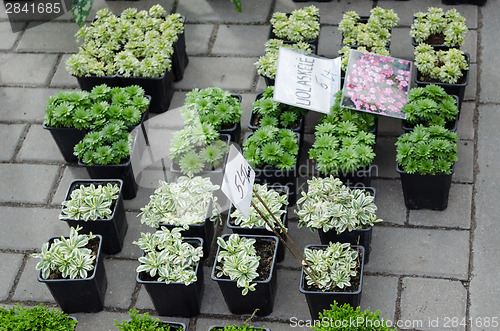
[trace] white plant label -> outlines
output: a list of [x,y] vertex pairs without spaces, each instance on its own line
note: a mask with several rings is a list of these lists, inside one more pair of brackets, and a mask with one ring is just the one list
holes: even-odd
[[241,153],[232,145],[231,145],[221,187],[223,192],[234,205],[243,215],[244,217],[248,217],[250,209],[252,195],[255,177],[255,173]]
[[335,59],[329,59],[310,55],[306,55],[291,49],[282,47],[279,50],[275,87],[273,99],[279,102],[294,106],[319,112],[329,114],[331,106],[334,104],[334,94],[340,90],[340,57]]

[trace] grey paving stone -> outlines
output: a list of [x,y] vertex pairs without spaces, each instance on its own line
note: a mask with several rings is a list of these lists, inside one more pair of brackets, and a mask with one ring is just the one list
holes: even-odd
[[457,132],[461,140],[470,140],[474,139],[474,115],[475,103],[471,102],[463,102],[461,107],[460,114],[460,118],[458,124]]
[[207,54],[208,50],[209,43],[214,30],[214,24],[186,24],[185,27],[186,44],[186,48],[188,55],[202,55]]
[[217,34],[212,52],[214,55],[223,55],[260,56],[265,53],[265,44],[267,40],[269,30],[269,26],[247,25],[220,25]]
[[63,166],[64,169],[63,176],[58,186],[55,194],[52,200],[52,204],[60,206],[65,199],[67,192],[71,182],[76,179],[86,179],[90,178],[86,169],[82,167],[72,166]]
[[283,270],[278,270],[278,283],[273,312],[268,316],[271,317],[278,318],[284,320],[294,317],[305,320],[311,318],[305,296],[304,294],[300,293],[299,288],[301,272],[299,271]]
[[[20,34],[20,32],[13,33],[11,28],[11,24],[7,22],[0,22],[0,50],[8,50],[12,49],[12,48],[16,42]],[[15,26],[20,26],[24,23],[19,23]]]
[[75,35],[79,28],[77,24],[73,23],[50,22],[37,26],[28,25],[26,32],[23,35],[17,49],[18,51],[27,52],[44,52],[51,53],[55,52],[60,53],[72,53],[78,51],[78,45],[76,41]]
[[454,281],[438,279],[406,278],[403,281],[403,289],[401,297],[401,316],[400,321],[406,323],[421,323],[421,326],[417,324],[413,324],[413,328],[421,330],[433,330],[451,328],[454,330],[465,330],[465,327],[452,324],[452,318],[455,317],[460,321],[466,314],[467,295],[466,290],[459,281]]
[[69,73],[66,69],[66,62],[70,55],[71,54],[66,54],[62,56],[62,57],[60,62],[57,67],[56,71],[50,83],[50,87],[60,87],[75,88],[79,87],[79,85],[76,78]]
[[136,303],[133,308],[139,309],[143,309],[154,310],[154,307],[152,302],[144,286],[142,286],[139,293]]
[[387,178],[398,178],[400,177],[396,170],[396,150],[395,143],[397,139],[394,137],[378,137],[377,140],[376,150],[375,151],[376,155],[373,164],[378,167],[378,177]]
[[337,27],[333,26],[322,26],[320,31],[318,55],[329,58],[336,58],[339,56],[338,52],[340,49],[341,33],[339,32]]
[[174,84],[176,89],[182,89],[205,88],[211,86],[217,86],[225,89],[244,90],[248,90],[253,88],[254,77],[256,70],[254,64],[258,58],[222,58],[200,57],[191,57],[190,62],[185,71],[183,80]]
[[480,9],[482,14],[481,43],[481,60],[484,65],[481,71],[481,89],[480,102],[500,102],[500,96],[494,82],[496,82],[498,77],[495,71],[490,69],[500,66],[500,61],[498,54],[500,51],[500,46],[497,41],[499,22],[499,18],[497,14],[500,9],[500,4],[496,1],[487,1],[486,5]]
[[373,312],[380,310],[380,318],[392,320],[393,321],[396,307],[395,306],[397,297],[398,279],[395,277],[369,276],[365,275],[363,277],[363,284],[361,304],[361,310],[365,310],[368,309]]
[[366,266],[366,270],[372,272],[384,272],[393,274],[412,275],[422,275],[434,277],[446,277],[462,279],[467,279],[469,255],[469,232],[460,230],[436,230],[383,227],[374,227],[370,263]]
[[477,94],[477,83],[478,69],[478,65],[476,64],[471,63],[470,65],[469,82],[465,90],[464,99],[465,100],[476,100]]
[[50,74],[51,74],[57,59],[57,55],[49,54],[19,54],[8,53],[4,54],[0,54],[0,84],[5,84],[31,86],[36,86],[45,85],[47,82]]
[[20,278],[12,299],[16,301],[28,301],[47,302],[54,303],[55,301],[47,287],[44,283],[38,282],[37,277],[39,273],[35,268],[37,264],[40,260],[36,258],[30,256],[27,261]]
[[414,48],[411,42],[411,38],[409,34],[410,30],[409,28],[393,28],[391,34],[392,34],[391,39],[391,45],[390,49],[391,56],[404,59],[411,60],[413,61],[414,57]]
[[464,39],[464,43],[461,48],[462,51],[469,53],[470,57],[470,62],[473,63],[477,63],[477,48],[478,44],[477,37],[477,30],[469,30]]
[[49,132],[40,125],[32,125],[29,130],[17,157],[18,160],[43,161],[64,161],[57,145]]
[[102,311],[97,313],[72,313],[71,316],[74,316],[78,321],[76,329],[77,331],[84,330],[112,330],[117,328],[114,325],[114,320],[120,322],[123,320],[129,320],[129,317],[127,313],[113,312],[108,312]]
[[243,3],[243,9],[241,13],[234,10],[234,6],[223,0],[214,0],[201,2],[196,0],[186,0],[179,3],[176,11],[185,15],[188,23],[199,22],[240,23],[266,23],[271,3],[265,0],[259,0]]
[[211,279],[212,266],[209,268],[204,266],[204,282],[205,286],[203,296],[201,308],[201,314],[224,314],[226,315],[231,314],[225,302],[218,284],[217,282]]
[[[304,254],[304,246],[311,244],[321,244],[320,239],[317,231],[312,232],[309,228],[305,227],[298,228],[298,223],[294,221],[295,222],[289,222],[289,231],[288,233],[302,254]],[[300,265],[290,252],[287,249],[285,252],[285,259],[281,262],[277,264],[284,267],[293,268],[300,268]],[[290,214],[290,217],[296,218],[296,215]],[[292,249],[293,247],[291,244],[290,246]]]
[[105,259],[104,262],[108,283],[105,299],[105,306],[109,307],[126,309],[130,306],[132,295],[135,289],[136,283],[136,273],[135,271],[140,262],[136,261],[126,261],[109,259]]
[[449,197],[448,208],[443,211],[423,210],[410,210],[409,223],[413,225],[432,226],[447,227],[465,229],[469,229],[471,220],[472,190],[472,185],[452,184]]
[[455,165],[455,172],[453,176],[453,181],[457,182],[472,183],[473,181],[474,159],[474,144],[470,141],[459,141],[458,146],[458,160]]
[[13,156],[20,138],[24,131],[26,126],[18,124],[9,124],[11,125],[4,124],[0,124],[0,160],[6,161],[10,160]]
[[377,217],[386,222],[397,224],[404,225],[406,218],[406,209],[403,196],[401,184],[399,180],[395,181],[391,180],[372,180],[371,186],[376,187],[376,195],[375,202],[377,206]]
[[378,130],[377,135],[380,136],[386,135],[390,136],[394,136],[397,137],[404,133],[404,132],[401,127],[402,121],[401,119],[385,116],[380,116],[378,120]]
[[0,300],[5,300],[8,296],[11,289],[14,283],[14,281],[22,264],[24,258],[25,257],[21,254],[0,253],[0,262],[3,266],[0,270],[0,280],[1,278],[0,287]]
[[[137,240],[141,237],[141,233],[155,232],[155,229],[144,224],[141,224],[140,220],[137,216],[138,213],[132,212],[127,212],[126,216],[128,224],[128,228],[127,233],[124,240],[124,244],[121,252],[115,255],[118,257],[134,258],[136,259],[142,256],[143,251],[136,245],[132,243]],[[139,265],[137,261],[136,266]]]
[[0,201],[7,202],[16,202],[45,203],[51,191],[56,177],[59,171],[59,167],[54,165],[17,164],[0,164],[0,181],[4,187],[9,187],[9,190],[1,190],[0,195]]
[[69,228],[65,222],[59,221],[58,217],[60,210],[56,209],[27,208],[13,207],[0,207],[2,217],[0,221],[1,226],[4,230],[0,233],[0,248],[4,249],[27,250],[31,250],[35,249],[40,250],[42,245],[51,237],[65,235],[69,234]]
[[18,88],[2,87],[0,90],[0,100],[2,100],[1,108],[3,121],[35,121],[42,122],[45,114],[46,102],[47,98],[56,93],[57,90],[41,88]]

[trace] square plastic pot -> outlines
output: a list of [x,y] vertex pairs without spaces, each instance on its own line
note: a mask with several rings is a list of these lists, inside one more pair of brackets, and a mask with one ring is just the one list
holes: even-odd
[[133,85],[138,85],[142,87],[147,95],[151,95],[150,112],[153,113],[162,113],[168,110],[172,98],[174,93],[173,87],[174,75],[172,71],[166,71],[163,76],[158,78],[136,77],[120,77],[120,85],[123,87]]
[[[96,259],[96,262],[93,273],[87,278],[83,279],[43,279],[40,271],[37,278],[39,282],[45,283],[57,303],[65,313],[72,313],[83,312],[87,313],[94,312],[98,312],[102,310],[104,306],[104,300],[107,287],[107,281],[106,274],[103,262],[102,252],[102,237],[99,235],[95,235],[99,240],[99,246]],[[48,242],[52,242],[61,237],[51,237]]]
[[[216,266],[220,248],[219,246],[212,270],[211,276],[212,280],[216,281],[218,284],[228,308],[232,314],[252,314],[256,308],[260,310],[255,314],[262,317],[272,313],[274,304],[274,299],[276,292],[277,272],[275,266],[277,249],[275,249],[272,265],[269,277],[265,280],[251,282],[256,284],[256,291],[249,291],[247,295],[243,296],[241,288],[237,287],[236,281],[230,279],[216,278]],[[252,238],[259,240],[264,240],[278,244],[278,238],[273,236],[241,235],[241,237]],[[225,240],[231,235],[227,234],[221,237]]]
[[96,86],[103,84],[105,84],[110,87],[121,87],[120,79],[117,75],[100,77],[98,76],[92,75],[87,77],[83,76],[84,77],[73,76],[76,78],[81,89],[89,92]]
[[[304,41],[314,46],[314,54],[318,54],[317,53],[319,38],[319,34],[321,33],[318,33],[318,35],[315,39]],[[279,39],[281,38],[277,38],[273,31],[273,27],[274,26],[270,25],[268,36],[268,40],[271,39]],[[284,44],[295,44],[295,42],[283,39]],[[288,18],[291,14],[290,12],[285,14],[287,15]],[[318,16],[318,24],[320,20]],[[317,1],[319,0],[314,0]]]
[[[220,331],[224,330],[225,326],[221,325],[211,325],[208,330],[211,331]],[[263,329],[260,327],[254,327],[250,326],[249,329],[252,330],[259,330],[270,331],[270,329],[265,327]]]
[[80,185],[89,186],[90,184],[99,185],[106,185],[107,183],[118,184],[120,188],[118,199],[116,201],[112,210],[112,214],[108,219],[89,220],[89,221],[70,219],[62,221],[67,223],[69,227],[75,227],[80,226],[83,228],[78,233],[87,234],[91,233],[101,235],[103,239],[102,248],[104,254],[114,254],[118,253],[122,250],[126,233],[128,228],[128,224],[125,216],[125,212],[122,195],[123,182],[119,179],[112,180],[86,179],[76,179],[71,182],[67,192],[65,200],[67,201],[71,200],[71,195],[72,191],[80,187]]
[[[219,133],[225,135],[229,135],[230,137],[230,141],[239,144],[240,140],[241,132],[241,126],[240,121],[236,123],[231,127],[226,129],[222,129],[218,130]],[[240,95],[233,94],[232,97],[237,98],[241,105],[242,100],[242,96]]]
[[75,145],[79,143],[85,136],[86,132],[85,130],[81,130],[74,128],[65,128],[49,127],[43,124],[43,128],[49,131],[57,145],[63,157],[66,162],[77,162],[78,158],[73,154]]
[[[458,122],[460,115],[460,108],[454,121],[446,123],[445,128],[449,130],[449,131],[456,132],[458,126]],[[403,120],[401,125],[402,129],[406,132],[409,132],[413,131],[414,127],[417,124],[411,124],[409,123],[405,120]],[[459,102],[458,96],[454,95],[451,96],[455,99],[455,101],[458,108]]]
[[[343,43],[344,38],[342,33],[341,36],[340,48],[342,48],[345,46],[347,46],[351,48],[352,49],[356,49],[364,45],[347,45]],[[357,21],[360,23],[367,23],[370,16],[360,16],[359,20]],[[389,39],[389,41],[385,46],[385,47],[390,54],[390,48],[391,42]],[[389,31],[392,32],[392,30]]]
[[184,72],[189,62],[188,56],[186,51],[185,34],[185,22],[186,20],[184,16],[182,16],[184,26],[184,30],[178,37],[178,39],[173,45],[174,52],[172,58],[172,70],[174,77],[174,82],[177,82],[183,79]]

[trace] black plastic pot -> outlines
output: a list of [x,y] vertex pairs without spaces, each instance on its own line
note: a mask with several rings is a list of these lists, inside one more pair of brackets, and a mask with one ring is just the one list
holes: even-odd
[[74,150],[74,146],[78,143],[84,138],[86,133],[85,130],[81,130],[74,128],[64,128],[48,127],[45,125],[42,127],[50,132],[60,151],[63,157],[66,162],[77,162],[78,158],[73,154]]
[[[364,45],[347,45],[343,43],[344,38],[342,33],[341,36],[340,48],[342,48],[345,46],[347,46],[351,48],[352,49],[356,49]],[[360,23],[367,23],[370,16],[360,16],[359,20],[357,21]],[[389,41],[385,46],[385,47],[390,54],[390,48],[391,42],[389,39]],[[389,31],[392,32],[392,30]]]
[[[104,300],[107,287],[107,280],[101,252],[102,248],[102,238],[99,234],[95,236],[99,239],[99,244],[94,271],[87,279],[42,279],[40,270],[37,278],[39,282],[45,283],[57,303],[65,313],[70,313],[83,312],[87,313],[92,312],[98,312],[102,310],[104,306]],[[52,242],[61,237],[51,237],[48,242]]]
[[[275,236],[274,232],[268,230],[264,227],[257,227],[249,228],[231,224],[231,214],[234,212],[235,208],[232,204],[227,218],[226,225],[233,233],[255,235],[260,235]],[[286,248],[282,242],[278,240],[278,250],[276,256],[277,262],[281,262],[284,260]],[[277,185],[268,186],[269,189],[272,189],[283,194],[286,194],[288,201],[289,192],[289,188],[286,186]],[[281,221],[285,228],[288,228],[288,215],[286,205],[285,207],[285,213],[281,215]],[[287,241],[287,237],[283,234],[282,234],[279,226],[274,227],[278,233],[282,236],[283,240]],[[268,221],[272,221],[271,217]]]
[[[174,77],[174,82],[177,82],[183,79],[184,71],[187,66],[189,61],[186,50],[185,35],[185,30],[178,36],[178,40],[173,44],[173,48],[174,52],[172,58],[172,70]],[[184,28],[185,28],[185,21],[186,21],[184,16],[182,16],[183,20]]]
[[[203,268],[199,260],[196,266],[195,270],[197,277],[197,281],[192,283],[187,286],[183,283],[173,283],[167,284],[163,281],[146,281],[141,279],[140,273],[137,273],[136,279],[137,283],[142,284],[146,289],[152,301],[156,311],[161,316],[175,316],[190,317],[198,315],[200,312],[204,284],[203,279],[204,277]],[[199,238],[193,238],[185,237],[184,240],[190,243],[198,243],[203,245],[203,239]]]
[[268,77],[264,76],[262,76],[264,79],[267,87],[268,86],[274,86],[275,84],[275,79],[272,79]]
[[[241,125],[239,120],[236,124],[235,122],[232,127],[226,129],[222,129],[218,130],[219,133],[225,135],[229,135],[230,137],[230,141],[239,144],[241,135]],[[234,94],[230,96],[238,99],[241,105],[242,100],[242,96],[240,95]]]
[[103,84],[105,84],[110,87],[121,87],[120,79],[117,75],[100,77],[93,75],[87,77],[83,77],[73,76],[76,78],[81,89],[89,92],[96,86]]
[[185,324],[180,322],[176,322],[162,321],[163,326],[169,326],[171,331],[176,330],[183,330],[181,331],[187,330],[186,326]]
[[[256,283],[256,287],[255,291],[250,291],[244,297],[241,293],[242,289],[237,286],[234,280],[219,278],[216,277],[216,271],[217,259],[220,250],[219,246],[212,270],[211,276],[212,280],[217,281],[227,306],[232,314],[252,314],[257,309],[259,309],[255,315],[264,316],[271,314],[273,310],[274,300],[276,292],[277,278],[275,265],[277,249],[275,250],[273,260],[272,266],[269,277],[263,281],[256,281],[251,283]],[[277,246],[278,238],[273,236],[241,235],[241,237],[253,238],[257,240],[262,240],[274,242]],[[227,234],[221,237],[225,240],[231,235]]]
[[[225,326],[219,325],[212,325],[214,326],[210,326],[208,330],[211,331],[220,331],[224,330]],[[249,329],[252,330],[259,330],[270,331],[270,329],[265,327],[264,328],[258,327],[254,327],[250,326]],[[328,0],[330,1],[332,0]]]
[[[458,108],[459,104],[459,100],[457,95],[453,95],[452,96],[455,100],[457,107],[459,110],[459,112],[458,112],[455,120],[451,122],[447,122],[444,127],[450,131],[455,132],[456,132],[458,125],[458,121],[460,116],[460,108]],[[405,120],[403,120],[401,125],[402,129],[406,132],[412,132],[416,124],[420,124],[422,123],[413,124],[409,123]]]
[[443,210],[447,208],[448,203],[449,191],[451,187],[452,176],[454,171],[450,174],[420,175],[422,174],[409,174],[400,168],[398,163],[397,165],[396,170],[400,175],[405,202],[406,207],[410,209],[420,209]]
[[486,0],[442,0],[442,3],[448,5],[470,4],[473,5],[482,6],[488,1]]
[[[433,49],[438,50],[443,50],[445,51],[450,49],[451,48],[455,48],[460,49],[460,45],[448,46],[447,46],[443,44],[427,44],[430,45]],[[415,47],[419,45],[413,37],[412,36],[411,41],[412,45]],[[413,16],[412,20],[412,24],[415,23],[415,16]],[[455,0],[451,0],[453,1],[448,0],[448,1],[453,2],[458,2]],[[444,3],[447,0],[443,0]]]
[[174,75],[172,71],[166,71],[164,75],[158,78],[136,77],[120,77],[120,83],[122,87],[133,85],[138,85],[142,87],[147,95],[151,95],[150,112],[153,113],[162,113],[168,110],[172,98],[174,93],[173,87]]
[[107,183],[118,184],[120,187],[120,191],[119,196],[114,205],[111,216],[107,219],[99,219],[94,221],[90,220],[88,221],[71,219],[67,220],[63,220],[71,227],[81,226],[83,228],[78,233],[87,234],[91,232],[94,234],[100,234],[103,238],[102,249],[104,254],[114,254],[118,253],[122,250],[126,233],[128,228],[128,224],[125,216],[125,212],[122,195],[123,182],[119,179],[114,180],[76,179],[71,182],[65,198],[66,201],[70,200],[72,191],[80,187],[80,185],[89,186],[90,184],[99,185],[106,185]]
[[[310,43],[308,44],[314,45],[314,54],[318,54],[317,53],[319,38],[319,33],[318,36],[314,39],[306,41],[304,42]],[[279,39],[281,38],[277,38],[275,34],[273,32],[273,27],[271,24],[270,27],[268,35],[268,40],[271,39]],[[283,39],[284,44],[293,44],[297,42],[295,42]],[[286,13],[287,17],[288,17],[292,14],[290,13]],[[320,20],[318,16],[318,23],[319,21]]]
[[[361,262],[359,267],[360,279],[360,283],[358,289],[353,292],[333,292],[311,291],[304,288],[305,283],[306,283],[304,271],[302,269],[299,290],[305,295],[311,317],[314,320],[318,318],[318,314],[325,309],[330,309],[330,306],[335,300],[339,306],[347,303],[354,308],[360,305],[362,291],[364,264],[364,247],[352,245],[351,247],[360,251],[361,257]],[[326,247],[325,245],[308,245],[304,248],[319,248]]]

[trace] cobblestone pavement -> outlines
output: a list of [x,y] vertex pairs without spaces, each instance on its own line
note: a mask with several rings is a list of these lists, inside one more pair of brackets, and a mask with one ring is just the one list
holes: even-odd
[[[411,211],[405,208],[399,176],[395,170],[395,138],[402,133],[399,120],[384,118],[380,120],[375,164],[378,172],[372,184],[377,190],[378,216],[385,221],[375,226],[370,263],[366,266],[361,309],[380,310],[382,318],[403,322],[402,329],[463,330],[500,329],[493,327],[500,311],[498,277],[500,273],[500,249],[498,244],[500,204],[490,200],[498,196],[500,158],[495,153],[500,143],[498,130],[500,94],[495,83],[500,65],[498,34],[500,27],[500,2],[489,0],[485,6],[460,5],[455,7],[466,17],[469,30],[463,49],[471,54],[471,72],[459,123],[459,156],[451,188],[449,207],[444,211]],[[50,236],[69,234],[67,225],[58,220],[59,209],[70,180],[88,177],[86,171],[64,162],[51,136],[41,127],[47,97],[62,89],[78,88],[76,80],[65,71],[65,59],[78,48],[74,38],[77,27],[66,15],[52,22],[33,27],[24,22],[17,23],[25,29],[13,34],[4,9],[0,6],[0,234],[0,304],[8,306],[18,302],[28,306],[40,303],[55,304],[45,285],[36,281],[35,260],[31,257]],[[175,93],[171,108],[181,106],[185,93],[193,88],[217,86],[242,94],[245,113],[241,123],[245,129],[254,95],[265,86],[252,65],[263,52],[269,26],[268,21],[273,11],[289,11],[306,5],[288,0],[243,0],[243,14],[236,13],[228,0],[167,0],[160,3],[168,10],[182,13],[186,18],[186,41],[190,61],[183,80],[175,84]],[[79,321],[77,330],[114,330],[113,319],[126,319],[128,309],[135,308],[155,314],[154,308],[145,290],[135,282],[137,258],[142,252],[131,242],[139,238],[141,231],[149,231],[135,216],[148,200],[153,188],[141,187],[136,198],[125,203],[129,227],[123,252],[105,258],[108,280],[104,312],[90,314],[74,314]],[[433,0],[393,1],[336,0],[328,3],[313,3],[320,8],[322,28],[319,44],[319,55],[336,58],[340,42],[337,26],[346,10],[355,10],[363,16],[375,5],[395,9],[401,19],[399,26],[393,30],[391,49],[393,56],[413,60],[409,29],[413,13],[433,5],[451,8]],[[278,267],[278,290],[273,314],[254,320],[253,325],[265,325],[274,330],[291,330],[289,319],[310,320],[305,298],[298,290],[300,271],[289,255]],[[211,256],[205,266],[205,288],[201,314],[191,319],[168,317],[162,319],[185,322],[191,330],[207,330],[209,325],[243,320],[247,317],[230,315],[217,285],[210,279]],[[116,13],[129,6],[148,8],[158,1],[152,0],[133,2],[96,0],[93,11],[108,5]],[[305,228],[297,229],[296,219],[291,222],[290,234],[301,245],[320,242],[318,236]],[[317,116],[311,113],[307,119],[305,150],[312,144],[312,134]],[[169,111],[167,124],[173,129],[181,124],[177,111]],[[453,323],[468,320],[467,327]]]

